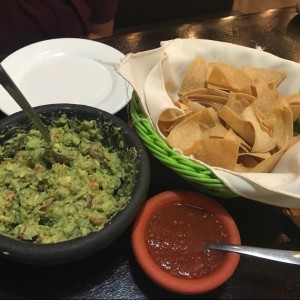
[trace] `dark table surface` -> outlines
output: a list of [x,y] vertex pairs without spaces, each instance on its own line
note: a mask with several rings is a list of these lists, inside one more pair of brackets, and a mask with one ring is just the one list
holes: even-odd
[[[251,257],[243,256],[233,276],[223,285],[210,293],[188,297],[170,293],[157,286],[147,278],[135,261],[130,244],[130,227],[122,236],[106,249],[82,261],[59,266],[47,267],[24,265],[0,258],[0,299],[20,298],[89,299],[146,299],[207,298],[222,299],[285,299],[300,298],[300,267]],[[205,20],[195,17],[188,20],[179,20],[148,26],[131,28],[131,33],[124,33],[100,41],[118,49],[125,54],[131,52],[137,52],[159,47],[160,41],[178,38],[203,38],[229,42],[251,47],[260,47],[265,51],[296,62],[300,62],[300,20],[293,8],[278,9],[246,15],[232,15],[225,17]],[[280,208],[262,204],[254,201],[240,198],[227,199],[218,200],[233,216],[240,230],[242,243],[254,246],[295,250],[300,249],[300,233],[293,223],[283,215]],[[149,197],[165,190],[182,188],[193,189],[190,185],[151,156],[151,181],[149,191]],[[117,115],[127,121],[128,112],[126,107]]]

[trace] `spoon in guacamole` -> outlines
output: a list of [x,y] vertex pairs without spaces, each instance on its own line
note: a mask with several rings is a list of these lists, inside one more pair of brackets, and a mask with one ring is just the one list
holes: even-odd
[[34,110],[30,104],[1,64],[0,65],[0,83],[4,88],[22,109],[28,116],[32,121],[41,133],[46,142],[47,142],[48,146],[42,155],[42,159],[51,165],[56,162],[60,163],[64,163],[68,166],[71,162],[71,159],[64,155],[56,152],[52,149],[51,144],[51,138],[48,130],[38,115]]

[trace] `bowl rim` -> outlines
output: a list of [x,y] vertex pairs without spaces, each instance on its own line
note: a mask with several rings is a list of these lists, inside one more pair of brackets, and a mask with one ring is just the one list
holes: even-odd
[[[87,257],[103,249],[119,237],[128,227],[133,221],[142,206],[147,195],[150,181],[150,164],[148,154],[142,142],[132,128],[124,121],[118,117],[108,112],[87,105],[77,104],[60,103],[58,104],[50,104],[34,107],[38,114],[45,114],[45,112],[53,113],[59,111],[73,111],[80,113],[90,114],[92,119],[100,119],[111,120],[117,127],[121,127],[122,132],[128,136],[133,146],[136,148],[139,161],[136,169],[144,176],[137,177],[137,183],[133,189],[131,199],[136,199],[136,201],[129,201],[127,205],[113,217],[113,219],[104,226],[101,230],[94,232],[82,237],[56,243],[46,244],[38,244],[14,239],[0,234],[0,256],[12,260],[19,262],[40,265],[52,265],[68,263]],[[0,120],[0,127],[6,126],[11,123],[13,124],[26,119],[26,115],[23,111],[19,111]],[[118,233],[112,236],[111,232],[118,228]],[[141,184],[144,188],[140,189]]]
[[224,263],[214,272],[204,277],[193,279],[189,279],[179,278],[165,272],[154,262],[150,256],[145,243],[145,229],[152,215],[160,208],[172,203],[189,203],[203,208],[217,215],[228,234],[228,243],[239,244],[241,243],[239,231],[234,220],[226,209],[214,199],[210,197],[191,190],[168,190],[154,196],[147,200],[138,215],[133,225],[131,240],[133,251],[137,261],[143,270],[150,278],[153,281],[160,286],[172,292],[183,294],[201,294],[212,290],[221,285],[231,277],[238,265],[240,259],[240,255],[236,253],[224,253],[225,257]]

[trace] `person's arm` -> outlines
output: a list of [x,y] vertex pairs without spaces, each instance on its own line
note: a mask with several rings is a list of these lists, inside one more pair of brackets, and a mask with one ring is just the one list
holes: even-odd
[[90,30],[89,39],[95,39],[112,35],[114,28],[114,17],[117,10],[118,5],[119,1],[117,0],[90,0],[91,9]]
[[110,36],[113,34],[114,26],[114,21],[113,19],[109,21],[104,23],[92,23],[90,24],[90,28],[89,39],[95,39],[103,37]]

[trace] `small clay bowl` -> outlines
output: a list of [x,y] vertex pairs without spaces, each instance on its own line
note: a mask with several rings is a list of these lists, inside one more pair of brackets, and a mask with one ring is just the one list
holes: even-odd
[[[176,190],[174,191],[165,191],[151,198],[144,204],[133,225],[132,238],[132,243],[133,251],[137,261],[143,270],[153,282],[169,291],[181,294],[191,295],[204,293],[212,290],[220,286],[231,277],[238,265],[240,257],[238,253],[227,253],[214,250],[206,250],[203,243],[199,243],[198,234],[203,236],[203,239],[210,239],[210,242],[223,242],[241,245],[241,241],[239,231],[233,219],[223,206],[216,201],[209,197],[193,191],[183,190]],[[197,261],[188,262],[193,270],[187,272],[186,266],[181,268],[178,264],[182,263],[185,264],[184,259],[188,259],[193,256]],[[202,264],[197,255],[208,255],[208,261],[213,259],[212,266],[208,266],[211,262],[204,261],[204,267],[193,268]],[[191,223],[190,219],[196,222],[208,222],[207,219],[214,223],[207,223],[202,226],[198,226],[192,227],[184,222]],[[175,241],[171,240],[177,237],[185,236],[186,247],[178,246],[182,240]],[[195,217],[187,216],[185,221],[181,220],[181,215],[187,213],[195,213]],[[218,264],[213,265],[218,261],[214,259],[214,255],[219,259]],[[218,239],[218,235],[222,236],[222,241],[213,239]],[[192,245],[191,240],[195,241],[197,245]],[[190,232],[196,239],[189,237]],[[181,221],[182,227],[176,226]],[[173,244],[173,249],[167,246]],[[154,238],[150,234],[158,235]],[[209,271],[205,273],[206,266]],[[177,255],[178,259],[172,260]],[[186,231],[182,233],[180,228]],[[188,226],[189,230],[185,230]],[[192,251],[187,255],[188,251]]]

